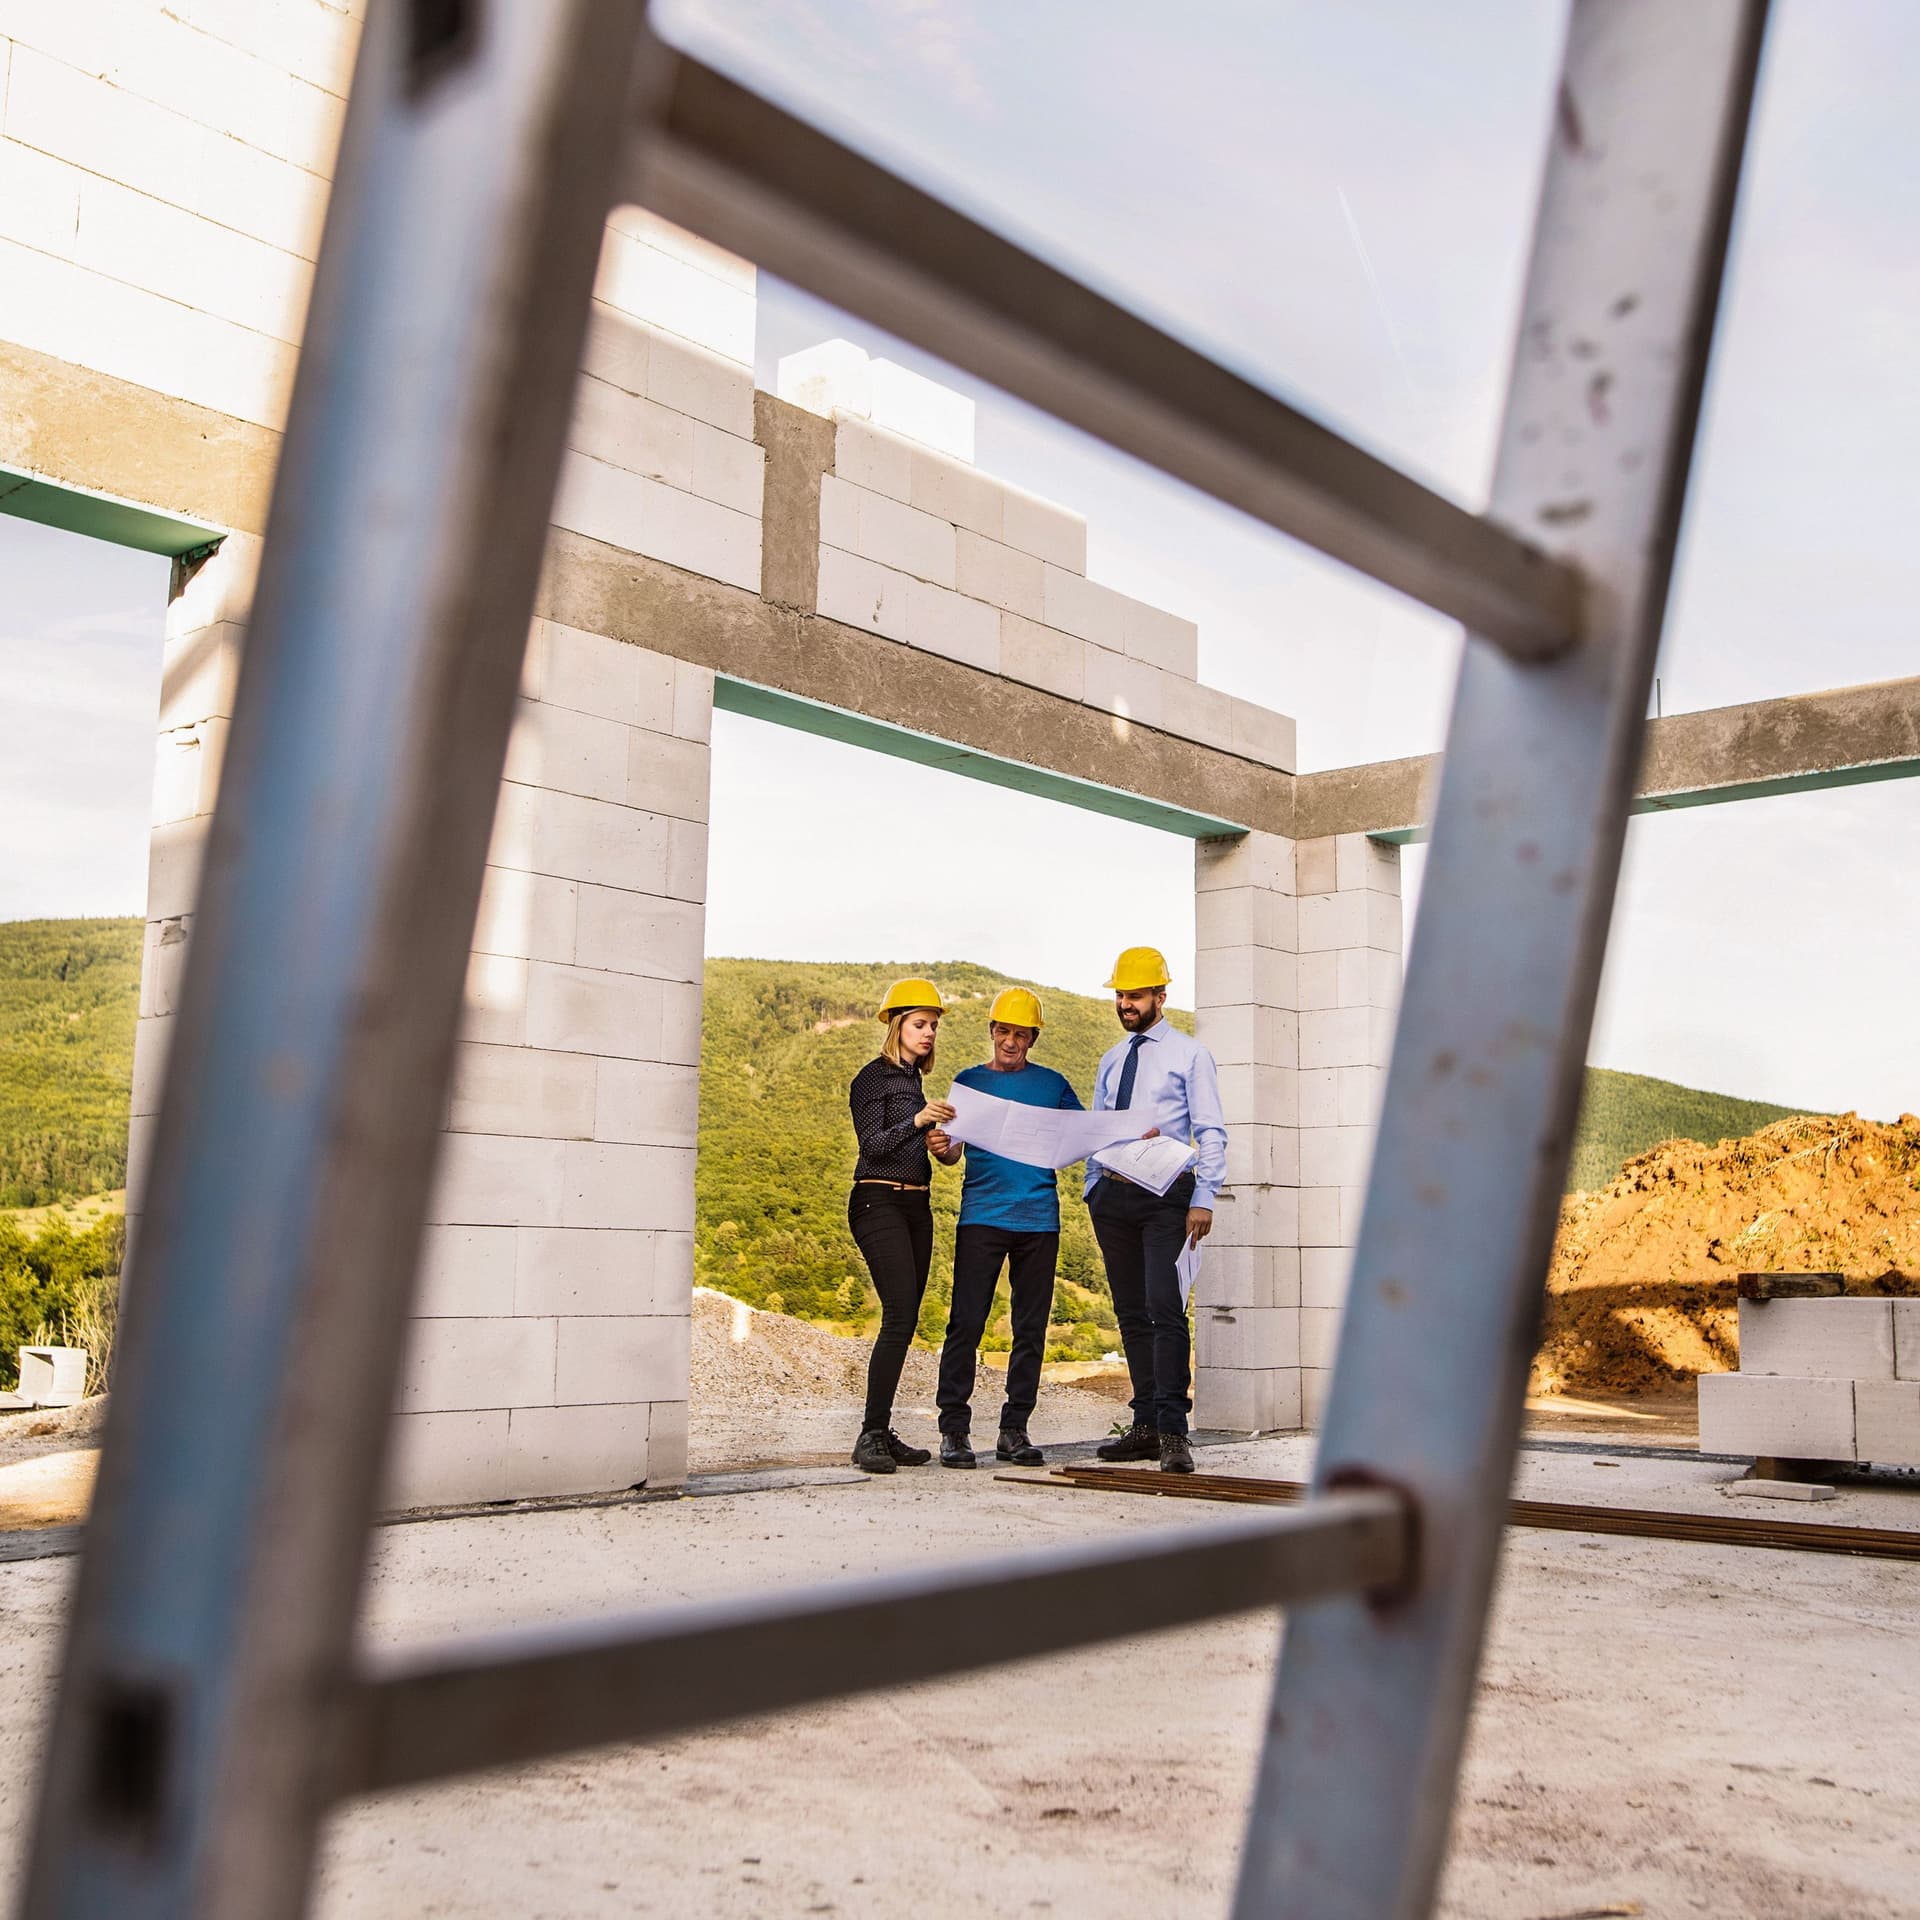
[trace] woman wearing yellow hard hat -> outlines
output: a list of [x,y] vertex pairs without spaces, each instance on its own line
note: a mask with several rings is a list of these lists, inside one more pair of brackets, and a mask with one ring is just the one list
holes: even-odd
[[893,983],[877,1011],[887,1028],[880,1053],[854,1076],[848,1097],[859,1149],[848,1211],[849,1227],[866,1261],[883,1313],[869,1363],[866,1408],[851,1463],[870,1473],[893,1473],[900,1465],[926,1465],[931,1452],[905,1444],[891,1429],[893,1403],[907,1350],[916,1328],[932,1259],[931,1172],[927,1134],[956,1112],[949,1103],[927,1100],[922,1077],[931,1069],[943,1001],[929,980],[911,977]]

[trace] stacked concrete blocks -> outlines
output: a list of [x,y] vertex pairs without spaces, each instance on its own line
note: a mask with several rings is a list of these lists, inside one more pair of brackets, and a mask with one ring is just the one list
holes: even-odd
[[1316,1425],[1330,1373],[1363,1199],[1372,1140],[1392,1042],[1401,973],[1401,909],[1398,847],[1353,834],[1300,842],[1297,856],[1298,940],[1301,1347],[1306,1420]]
[[554,525],[751,591],[760,587],[764,452],[754,441],[752,364],[755,273],[753,267],[647,214],[628,208],[614,215],[604,242],[582,371],[553,513]]
[[1698,1384],[1700,1443],[1702,1451],[1766,1457],[1920,1466],[1920,1301],[1864,1297],[1739,1301],[1740,1371],[1702,1376]]
[[476,927],[466,1009],[397,1417],[390,1497],[400,1505],[605,1490],[684,1477],[712,675],[705,669],[541,620],[534,624]]
[[1226,1188],[1219,1197],[1194,1302],[1196,1425],[1247,1432],[1301,1425],[1297,956],[1294,843],[1282,837],[1256,832],[1196,844],[1196,1033],[1217,1059],[1229,1143]]
[[960,395],[867,356],[840,340],[781,362],[780,396],[835,419],[835,466],[821,481],[817,611],[830,618],[1099,709],[1113,716],[1117,729],[1147,726],[1288,771],[1294,768],[1293,720],[1200,683],[1196,625],[1087,578],[1087,525],[1081,517],[981,473],[971,465],[972,403]]

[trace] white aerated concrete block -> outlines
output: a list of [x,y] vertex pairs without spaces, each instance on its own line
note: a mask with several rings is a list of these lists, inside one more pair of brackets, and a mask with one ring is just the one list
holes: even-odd
[[1196,1018],[1196,1036],[1220,1064],[1267,1064],[1292,1067],[1297,1063],[1297,1015],[1287,1008],[1249,1004],[1219,1006],[1202,1003]]
[[576,385],[566,444],[580,454],[687,491],[693,491],[695,434],[698,423],[688,416],[643,397],[641,392],[584,372]]
[[1001,538],[1009,545],[1032,554],[1066,571],[1085,575],[1087,561],[1087,535],[1085,518],[1067,509],[1014,488],[1006,488],[1003,506]]
[[855,485],[834,475],[824,475],[821,482],[820,529],[822,545],[855,554],[896,571],[952,589],[956,580],[956,531],[952,524],[884,495]]
[[1298,1074],[1288,1065],[1234,1062],[1218,1069],[1223,1111],[1228,1129],[1248,1123],[1290,1128],[1298,1125]]
[[1075,701],[1083,701],[1086,689],[1085,669],[1087,642],[1014,613],[1003,613],[1000,625],[1001,672],[1007,677]]
[[688,1402],[683,1396],[669,1401],[657,1401],[651,1404],[648,1443],[647,1484],[653,1488],[681,1485],[686,1480],[688,1460]]
[[225,620],[170,633],[164,645],[159,723],[163,729],[186,726],[202,720],[231,718],[245,628],[237,621]]
[[562,1141],[476,1134],[448,1134],[443,1136],[426,1218],[436,1224],[488,1226],[560,1225],[566,1184]]
[[566,1228],[521,1228],[515,1235],[512,1311],[518,1315],[557,1318],[684,1314],[689,1311],[690,1287],[683,1274],[691,1269],[691,1236],[647,1230],[609,1230]]
[[572,959],[584,967],[667,980],[699,982],[703,971],[703,911],[697,902],[592,886],[579,887],[576,949],[565,956],[537,956]]
[[449,1095],[448,1124],[453,1132],[521,1135],[530,1137],[587,1139],[593,1137],[597,1087],[596,1062],[580,1054],[545,1052],[531,1046],[498,1046],[462,1042],[457,1049]]
[[429,1225],[424,1231],[412,1313],[419,1318],[490,1318],[513,1313],[517,1230],[511,1227]]
[[474,951],[486,955],[565,962],[574,960],[579,886],[570,881],[490,865],[485,871],[472,943]]
[[564,1053],[646,1060],[660,1059],[664,983],[657,979],[571,965],[529,962],[524,1045]]
[[1920,1380],[1859,1380],[1854,1385],[1856,1455],[1859,1460],[1886,1466],[1920,1466]]
[[1299,1019],[1300,1066],[1304,1070],[1375,1064],[1369,1026],[1369,1008],[1336,1008],[1301,1012]]
[[475,1411],[396,1414],[390,1419],[388,1449],[380,1505],[389,1510],[474,1504],[499,1500],[503,1495],[509,1414],[504,1407]]
[[19,1397],[36,1407],[62,1407],[76,1404],[85,1397],[88,1356],[85,1348],[35,1345],[17,1349]]
[[1236,698],[1232,703],[1233,750],[1242,756],[1287,772],[1297,771],[1296,724],[1293,718]]
[[1330,894],[1308,894],[1301,896],[1299,904],[1300,945],[1303,953],[1365,948],[1368,944],[1368,896],[1361,892]]
[[1298,1243],[1303,1251],[1313,1248],[1343,1248],[1348,1244],[1343,1235],[1341,1193],[1338,1187],[1316,1186],[1302,1188],[1297,1195],[1299,1224]]
[[1344,1303],[1352,1264],[1352,1249],[1348,1247],[1315,1246],[1300,1249],[1300,1302],[1303,1307],[1338,1310]]
[[1295,1305],[1295,1301],[1275,1298],[1274,1248],[1224,1245],[1210,1237],[1204,1248],[1201,1271],[1194,1295],[1196,1309],[1239,1308],[1269,1308]]
[[[923,448],[912,449],[909,497],[913,506],[997,543],[1003,542],[1005,486],[967,464]],[[1040,569],[1035,555],[1021,555],[1032,564],[1033,597],[1038,600]],[[1021,610],[1038,614],[1038,608]]]
[[1163,729],[1220,751],[1232,751],[1231,697],[1215,689],[1169,673],[1163,683]]
[[1198,893],[1245,887],[1260,887],[1289,894],[1295,893],[1294,842],[1278,835],[1253,830],[1247,833],[1198,840],[1195,844],[1195,886]]
[[731,276],[724,278],[653,242],[652,237],[611,224],[604,235],[594,289],[594,298],[749,369],[753,358],[756,302],[753,291]]
[[665,334],[654,334],[647,344],[646,396],[744,440],[752,440],[754,432],[752,369]]
[[417,1319],[410,1324],[397,1406],[402,1413],[474,1410],[503,1406],[552,1405],[554,1397],[556,1322],[546,1319],[504,1318],[470,1319]]
[[1296,842],[1296,889],[1301,895],[1335,893],[1338,885],[1337,846],[1335,837],[1328,836]]
[[169,1016],[139,1018],[136,1022],[130,1109],[132,1115],[152,1115],[159,1111],[167,1060],[174,1031],[174,1018]]
[[1753,1375],[1744,1373],[1704,1374],[1698,1379],[1699,1443],[1701,1451],[1745,1456],[1851,1460],[1856,1457],[1854,1383],[1849,1379]]
[[685,1392],[689,1375],[690,1317],[682,1314],[643,1317],[569,1318],[558,1322],[556,1404],[583,1405],[674,1398]]
[[563,1200],[559,1222],[533,1223],[581,1227],[644,1228],[690,1233],[694,1226],[693,1150],[657,1146],[568,1141],[560,1144],[563,1155]]
[[908,582],[908,640],[914,646],[990,674],[1000,671],[1000,614],[993,608],[924,580],[915,579]]
[[705,822],[709,815],[710,749],[704,742],[685,740],[666,735],[633,730],[625,739],[625,789],[619,797],[629,806],[681,820]]
[[1115,653],[1123,654],[1130,609],[1137,604],[1113,589],[1087,579],[1084,574],[1048,564],[1043,575],[1044,619],[1047,625],[1066,631]]
[[666,656],[605,636],[544,620],[535,620],[530,634],[529,659],[537,657],[539,673],[538,699],[550,706],[572,709],[657,733],[674,733],[677,662]]
[[1335,867],[1337,888],[1342,891],[1357,889],[1377,891],[1398,896],[1400,892],[1400,870],[1399,849],[1396,845],[1377,841],[1364,834],[1345,834],[1335,837]]
[[1162,671],[1145,662],[1133,660],[1093,644],[1087,652],[1085,703],[1144,726],[1158,728],[1163,724]]
[[631,730],[620,723],[576,710],[522,698],[517,704],[503,772],[506,781],[628,805],[628,764]]
[[191,915],[196,901],[201,867],[210,819],[205,815],[155,826],[149,836],[149,868],[146,919],[150,922],[173,920]]
[[962,526],[957,537],[955,586],[959,592],[1036,621],[1044,615],[1043,562]]
[[1298,944],[1298,906],[1293,898],[1266,887],[1217,888],[1195,895],[1195,945],[1203,949],[1249,946],[1292,953]]
[[1896,1376],[1903,1379],[1920,1379],[1920,1299],[1903,1299],[1893,1301],[1896,1367]]
[[1301,1415],[1300,1375],[1297,1368],[1250,1370],[1205,1366],[1195,1369],[1193,1422],[1197,1429],[1244,1433],[1291,1431],[1299,1427]]
[[910,578],[841,548],[822,543],[819,555],[816,602],[819,615],[899,641],[908,639]]
[[603,1059],[597,1061],[597,1096],[592,1126],[593,1138],[616,1143],[695,1147],[697,1136],[698,1068],[674,1063]]
[[[1185,681],[1195,682],[1198,674],[1198,629],[1194,623],[1137,600],[1128,600],[1123,617],[1123,647],[1128,656],[1146,661]],[[1229,699],[1226,715],[1231,732],[1231,703]]]
[[1195,1314],[1196,1364],[1204,1366],[1263,1369],[1297,1366],[1300,1362],[1300,1310],[1295,1308],[1203,1308]]
[[1299,1311],[1299,1360],[1302,1367],[1331,1368],[1337,1348],[1341,1316],[1341,1308],[1303,1306]]
[[663,893],[668,879],[669,818],[651,811],[509,782],[499,792],[489,864],[641,892]]
[[914,462],[920,451],[909,441],[872,425],[868,420],[841,415],[836,416],[834,474],[842,480],[900,501],[912,503]]
[[530,1498],[616,1492],[648,1482],[650,1409],[646,1404],[548,1408],[513,1408],[510,1415],[500,1498]]
[[1744,1375],[1781,1375],[1828,1379],[1889,1380],[1895,1378],[1894,1304],[1890,1299],[1832,1297],[1738,1302],[1739,1370]]

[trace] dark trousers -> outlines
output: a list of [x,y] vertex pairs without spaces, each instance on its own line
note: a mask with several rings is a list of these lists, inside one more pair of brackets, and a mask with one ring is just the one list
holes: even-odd
[[849,1228],[866,1262],[883,1312],[870,1359],[863,1430],[888,1429],[905,1356],[915,1332],[931,1265],[933,1232],[929,1193],[899,1191],[882,1185],[855,1184],[848,1203]]
[[976,1356],[1003,1263],[1010,1269],[1012,1339],[1000,1427],[1025,1430],[1035,1407],[1052,1304],[1059,1237],[1058,1232],[1020,1232],[975,1223],[957,1228],[950,1313],[940,1360],[937,1403],[941,1431],[963,1435],[970,1429],[970,1403],[976,1375]]
[[1163,1198],[1145,1189],[1108,1178],[1099,1179],[1089,1197],[1089,1212],[1105,1266],[1133,1391],[1134,1419],[1166,1433],[1186,1433],[1189,1425],[1189,1330],[1174,1265],[1186,1236],[1186,1217],[1194,1189],[1192,1173],[1183,1175]]

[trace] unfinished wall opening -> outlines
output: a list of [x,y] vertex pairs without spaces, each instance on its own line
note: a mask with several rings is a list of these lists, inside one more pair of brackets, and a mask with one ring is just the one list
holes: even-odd
[[143,539],[138,515],[10,475],[0,488],[0,680],[7,687],[8,745],[0,761],[0,1061],[0,1387],[13,1384],[18,1347],[32,1341],[85,1348],[93,1390],[103,1382],[110,1351],[114,1295],[121,1256],[149,868],[149,827],[158,768],[155,742],[170,561]]
[[[987,1010],[999,987],[1023,983],[1040,992],[1047,1023],[1032,1058],[1057,1069],[1090,1103],[1093,1066],[1119,1035],[1103,983],[1120,947],[1149,941],[1167,950],[1178,1006],[1194,1005],[1193,849],[1190,839],[723,709],[715,715],[695,1252],[691,1464],[717,1467],[775,1458],[844,1456],[858,1428],[859,1392],[879,1306],[845,1220],[854,1155],[846,1086],[879,1044],[873,1011],[890,980],[909,973],[932,977],[949,1002],[931,1086],[988,1057]],[[1062,1245],[1036,1434],[1094,1438],[1124,1409],[1116,1327],[1075,1169],[1060,1175]],[[936,1251],[916,1345],[902,1384],[900,1429],[918,1444],[932,1444],[934,1363],[949,1304],[960,1169],[935,1175]],[[991,1314],[975,1399],[975,1425],[992,1433],[1010,1332],[1004,1275]]]

